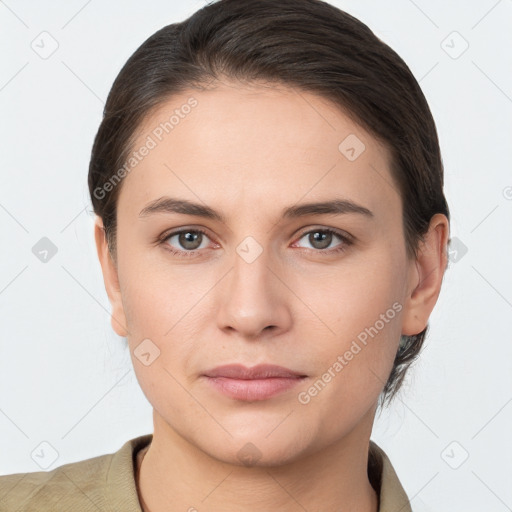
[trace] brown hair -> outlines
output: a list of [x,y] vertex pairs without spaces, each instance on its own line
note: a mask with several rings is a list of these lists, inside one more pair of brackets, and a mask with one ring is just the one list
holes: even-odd
[[[391,172],[403,203],[403,226],[408,258],[414,258],[434,213],[443,213],[449,220],[449,210],[443,191],[443,167],[435,124],[426,100],[416,80],[405,62],[363,23],[345,12],[320,0],[220,0],[204,7],[182,22],[167,25],[148,38],[126,62],[114,82],[107,99],[101,123],[94,141],[89,168],[88,184],[94,212],[101,217],[112,258],[116,262],[116,205],[122,184],[112,187],[112,180],[128,159],[140,126],[147,116],[174,94],[191,89],[204,89],[223,76],[241,82],[262,81],[290,86],[329,99],[389,149],[391,157]],[[403,337],[392,370],[380,396],[380,404],[390,401],[402,384],[406,371],[418,355],[429,325],[415,336]]]

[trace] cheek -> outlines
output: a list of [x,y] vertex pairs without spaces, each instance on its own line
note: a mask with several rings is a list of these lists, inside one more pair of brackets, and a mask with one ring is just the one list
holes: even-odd
[[[133,252],[122,264],[122,287],[123,305],[129,332],[128,341],[135,371],[145,393],[159,393],[162,388],[169,392],[178,392],[179,386],[172,376],[182,381],[183,369],[188,367],[190,361],[205,335],[204,305],[208,301],[200,299],[208,296],[208,291],[213,287],[209,277],[205,274],[203,279],[198,279],[198,271],[184,266],[173,269],[169,264],[165,264],[165,258],[153,259],[142,254],[138,257]],[[153,361],[147,366],[148,360]]]
[[[335,266],[298,275],[291,276],[287,279],[293,283],[291,287],[309,308],[308,318],[318,325],[332,337],[338,337],[342,339],[354,338],[361,332],[375,324],[385,314],[386,329],[399,324],[398,314],[401,307],[396,305],[393,310],[393,304],[402,302],[405,275],[392,252],[374,251],[364,257],[348,259]],[[391,309],[386,316],[386,312]]]
[[309,357],[316,362],[317,374],[326,376],[320,380],[334,383],[327,386],[332,390],[343,389],[343,395],[348,394],[355,400],[363,393],[379,395],[380,388],[384,386],[393,364],[401,332],[402,291],[404,276],[392,252],[381,252],[356,263],[329,270],[326,274],[310,275],[297,280],[293,288],[300,297],[305,297],[309,309],[301,321],[304,343],[307,338],[316,341]]
[[400,335],[400,321],[402,306],[397,293],[399,288],[389,274],[383,279],[382,274],[369,272],[364,276],[372,279],[359,279],[353,275],[345,275],[343,279],[331,281],[331,285],[323,289],[323,293],[312,294],[309,305],[330,329],[322,326],[320,331],[313,328],[310,321],[306,320],[302,324],[309,337],[314,339],[315,345],[307,360],[314,361],[315,375],[298,399],[309,415],[321,418],[321,428],[327,437],[337,438],[340,427],[349,431],[375,405],[392,369]]
[[164,283],[157,281],[153,282],[145,279],[140,285],[130,287],[127,299],[130,335],[128,339],[133,366],[137,379],[144,394],[153,407],[172,424],[180,422],[183,415],[200,415],[196,405],[186,390],[190,384],[186,370],[190,365],[198,346],[192,341],[201,339],[199,309],[194,309],[177,293],[172,292]]
[[164,248],[135,248],[131,252],[125,248],[119,263],[120,282],[122,286],[123,305],[131,333],[144,336],[155,335],[161,336],[168,332],[179,319],[185,315],[191,304],[204,294],[205,283],[198,279],[197,270],[193,273],[192,269],[188,269],[184,266],[173,267],[165,257]]

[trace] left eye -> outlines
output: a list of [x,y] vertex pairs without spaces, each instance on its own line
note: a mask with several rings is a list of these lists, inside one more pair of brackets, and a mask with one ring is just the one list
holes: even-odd
[[302,236],[299,240],[307,237],[308,243],[312,244],[313,249],[323,250],[328,248],[332,242],[334,238],[332,237],[337,237],[343,242],[334,248],[330,249],[337,250],[345,247],[343,246],[351,244],[348,238],[332,230],[326,229],[316,229],[305,233]]

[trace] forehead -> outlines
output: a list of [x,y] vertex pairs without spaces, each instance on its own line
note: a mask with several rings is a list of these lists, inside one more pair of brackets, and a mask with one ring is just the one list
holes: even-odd
[[389,152],[382,144],[352,120],[338,107],[318,95],[284,86],[246,85],[223,83],[210,90],[190,90],[174,95],[145,118],[138,130],[136,141],[131,150],[139,154],[133,158],[119,200],[119,208],[126,207],[136,216],[146,202],[167,194],[212,204],[229,203],[234,207],[249,202],[271,205],[293,204],[303,198],[310,200],[331,198],[335,194],[356,201],[377,212],[384,204],[400,203],[400,197],[389,170]]

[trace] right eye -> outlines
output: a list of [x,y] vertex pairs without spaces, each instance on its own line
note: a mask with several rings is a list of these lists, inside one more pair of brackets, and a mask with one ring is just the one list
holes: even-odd
[[[186,257],[196,256],[199,250],[208,246],[208,244],[202,247],[205,236],[208,239],[206,232],[200,229],[194,228],[196,229],[182,229],[173,231],[164,235],[160,242],[163,245],[174,254]],[[171,242],[175,238],[174,243],[178,244],[180,247],[173,246]]]

